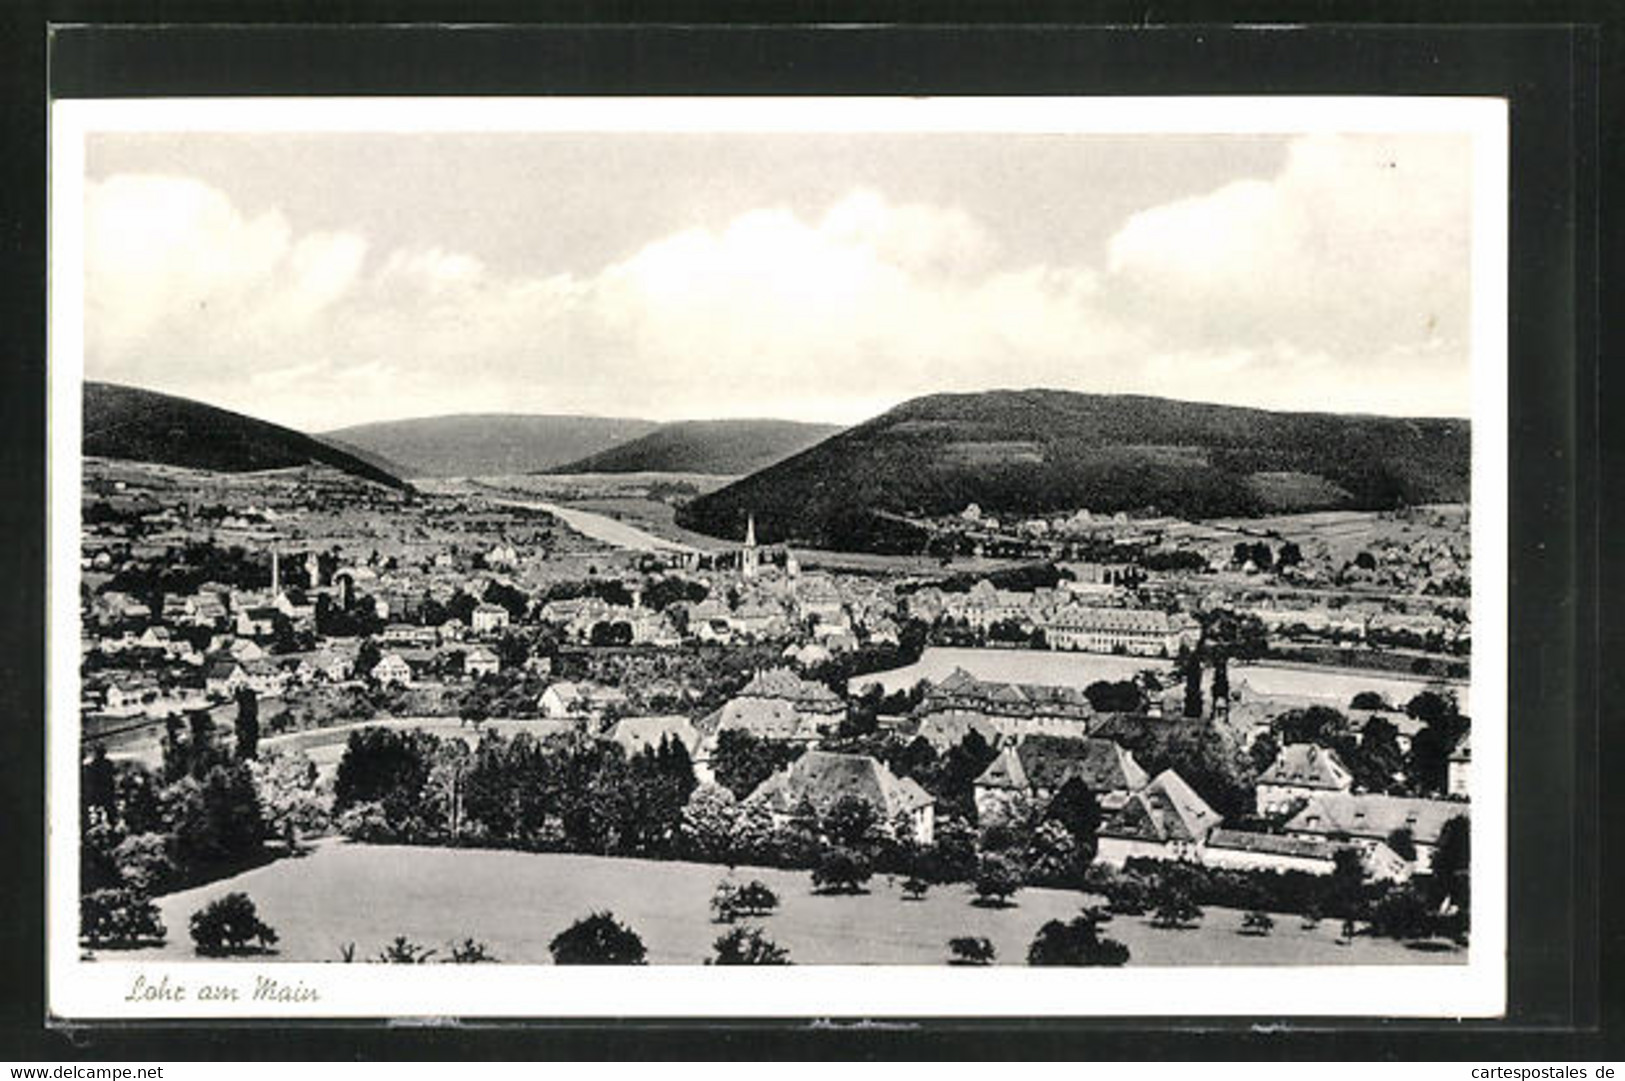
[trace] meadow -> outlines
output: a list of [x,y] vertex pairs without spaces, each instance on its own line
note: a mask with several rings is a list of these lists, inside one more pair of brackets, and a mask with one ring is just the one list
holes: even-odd
[[[806,872],[560,854],[364,845],[334,839],[317,843],[304,855],[277,861],[227,879],[157,899],[170,937],[163,947],[106,955],[119,960],[190,959],[189,915],[210,900],[231,891],[246,891],[281,938],[273,961],[337,961],[350,943],[358,960],[372,959],[397,934],[447,955],[452,943],[472,936],[503,962],[549,963],[548,941],[582,915],[607,908],[642,936],[651,964],[699,964],[712,954],[712,942],[728,928],[712,922],[709,902],[718,881],[760,879],[777,893],[782,904],[760,924],[797,964],[941,964],[947,960],[946,940],[959,935],[986,936],[994,943],[999,963],[1021,964],[1036,930],[1049,919],[1070,919],[1095,898],[1064,890],[1024,889],[1006,909],[977,908],[966,885],[933,887],[923,900],[905,900],[897,884],[877,875],[865,895],[815,895]],[[1116,917],[1104,932],[1129,946],[1134,966],[1325,964],[1403,964],[1465,962],[1466,952],[1453,948],[1430,950],[1363,936],[1339,945],[1335,920],[1307,930],[1297,917],[1279,916],[1270,936],[1243,936],[1241,912],[1210,907],[1197,927],[1181,930],[1154,929],[1146,917]]]

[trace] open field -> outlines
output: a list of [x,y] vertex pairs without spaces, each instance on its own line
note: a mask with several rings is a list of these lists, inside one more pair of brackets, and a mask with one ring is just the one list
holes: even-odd
[[[397,934],[446,953],[449,943],[469,936],[484,942],[503,962],[548,963],[547,942],[577,918],[605,907],[642,935],[652,964],[699,964],[710,954],[712,941],[727,929],[710,922],[709,900],[726,867],[560,854],[361,845],[330,839],[300,858],[285,859],[215,883],[158,899],[170,940],[159,948],[105,955],[110,959],[186,959],[193,956],[187,930],[189,915],[213,898],[238,889],[247,892],[280,936],[278,961],[337,961],[345,944],[356,943],[358,957],[372,957]],[[878,876],[865,896],[814,896],[806,872],[741,868],[732,873],[735,880],[761,879],[780,895],[781,909],[760,922],[796,963],[940,964],[946,959],[946,939],[960,935],[986,936],[994,943],[1001,963],[1023,963],[1027,946],[1044,921],[1075,916],[1085,895],[1061,890],[1027,889],[1005,910],[977,908],[966,886],[935,887],[922,902],[905,901],[894,886]],[[1281,916],[1267,938],[1240,935],[1241,913],[1209,908],[1198,928],[1158,930],[1141,917],[1118,917],[1106,932],[1129,946],[1135,966],[1234,964],[1405,964],[1465,962],[1466,952],[1454,948],[1432,951],[1366,937],[1338,946],[1333,920],[1306,931],[1297,918]]]
[[1171,663],[1164,659],[1118,655],[1040,650],[933,646],[925,649],[918,661],[905,667],[853,677],[848,684],[849,693],[858,694],[871,684],[880,684],[886,694],[913,687],[921,678],[937,683],[961,667],[980,680],[1084,688],[1095,682],[1128,680],[1143,670],[1171,671]]

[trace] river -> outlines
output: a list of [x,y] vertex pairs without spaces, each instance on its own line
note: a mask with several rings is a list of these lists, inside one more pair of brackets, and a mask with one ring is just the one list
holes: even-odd
[[642,552],[670,551],[699,552],[695,547],[660,537],[603,514],[542,501],[525,501],[510,499],[491,499],[493,504],[540,510],[559,518],[571,529],[590,538],[615,547]]

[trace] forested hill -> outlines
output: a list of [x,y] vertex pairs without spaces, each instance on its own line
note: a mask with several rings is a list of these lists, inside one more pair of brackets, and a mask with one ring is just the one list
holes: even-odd
[[398,488],[408,487],[400,478],[343,450],[299,432],[281,426],[184,398],[117,384],[86,381],[83,390],[83,454],[223,472],[246,472],[321,463],[363,479]]
[[936,395],[918,398],[689,504],[678,515],[680,525],[716,536],[737,537],[752,512],[763,542],[786,540],[815,546],[867,550],[905,549],[919,540],[885,515],[940,515],[958,512],[972,502],[995,514],[1037,514],[1071,510],[1153,512],[1193,519],[1340,508],[1381,509],[1419,503],[1466,501],[1469,489],[1470,425],[1466,420],[1275,412],[1137,396],[1090,395],[1051,389]]
[[431,417],[364,424],[324,433],[324,437],[400,464],[409,476],[486,476],[542,472],[651,433],[658,425],[646,420],[565,415],[496,414],[469,414]]
[[555,473],[603,473],[676,472],[731,476],[744,475],[760,470],[810,447],[841,430],[838,426],[777,420],[731,419],[667,423],[643,437],[550,470]]

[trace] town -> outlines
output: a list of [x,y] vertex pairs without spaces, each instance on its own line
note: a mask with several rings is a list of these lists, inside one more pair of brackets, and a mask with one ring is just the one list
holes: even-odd
[[[218,895],[219,884],[334,844],[563,853],[598,859],[711,865],[727,920],[778,906],[786,874],[810,872],[816,893],[857,895],[877,874],[915,898],[968,889],[981,919],[1016,905],[1024,890],[1095,898],[1075,921],[1047,923],[1027,954],[1032,963],[1140,963],[1144,949],[1107,936],[1141,915],[1158,927],[1196,926],[1207,908],[1237,911],[1224,960],[1247,963],[1280,920],[1300,920],[1305,934],[1324,923],[1351,963],[1370,942],[1396,944],[1392,959],[1465,958],[1471,763],[1468,511],[1460,505],[1189,521],[1153,515],[1070,513],[1005,520],[972,504],[956,515],[910,519],[931,537],[918,556],[862,558],[758,540],[755,522],[709,543],[663,528],[681,485],[645,494],[650,514],[637,525],[530,496],[519,482],[426,484],[421,490],[387,488],[317,466],[234,474],[88,458],[81,502],[81,938],[86,947],[186,949],[164,899]],[[270,907],[191,921],[197,952],[325,960],[305,955]],[[458,960],[511,959],[488,927],[446,932]],[[961,964],[995,960],[993,941],[965,935],[934,944]],[[760,926],[729,941],[748,958],[783,960]],[[380,959],[422,959],[434,944],[396,940]],[[755,911],[736,878],[774,899]]]

